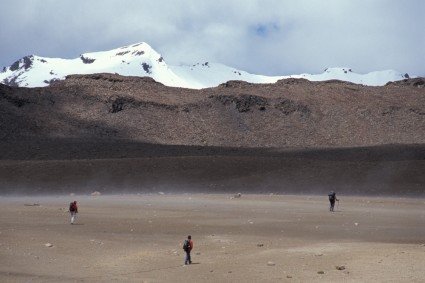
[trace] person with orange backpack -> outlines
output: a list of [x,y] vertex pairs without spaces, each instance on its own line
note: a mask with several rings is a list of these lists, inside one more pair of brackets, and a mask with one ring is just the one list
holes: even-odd
[[190,264],[192,263],[191,258],[191,254],[190,256],[191,251],[193,248],[193,241],[191,239],[191,235],[189,235],[185,241],[183,247],[183,249],[186,253],[185,261],[185,265]]
[[74,202],[71,202],[69,207],[69,211],[71,215],[71,224],[74,224],[75,218],[76,220],[76,215],[78,212],[78,210],[77,201],[72,201]]

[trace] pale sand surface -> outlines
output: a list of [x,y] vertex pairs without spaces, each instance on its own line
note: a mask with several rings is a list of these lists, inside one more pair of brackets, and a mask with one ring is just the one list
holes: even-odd
[[[348,197],[340,196],[341,201],[336,212],[329,213],[327,196],[245,195],[238,199],[228,194],[154,194],[146,195],[27,197],[0,197],[0,282],[425,282],[425,199]],[[181,247],[188,233],[192,235],[194,242],[193,265],[184,267],[184,253]],[[74,199],[78,201],[80,212],[75,225],[69,224],[68,203]],[[344,266],[345,270],[337,270],[335,266]],[[46,247],[47,242],[54,246]]]

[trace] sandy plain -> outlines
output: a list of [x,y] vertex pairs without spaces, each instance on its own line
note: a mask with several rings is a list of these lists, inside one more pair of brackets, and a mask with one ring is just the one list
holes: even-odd
[[[239,199],[229,194],[158,194],[111,195],[91,196],[85,195],[63,196],[0,197],[0,282],[257,282],[423,282],[425,275],[425,199],[347,196],[339,195],[341,200],[335,212],[329,212],[326,196],[300,195],[275,195],[243,194]],[[193,265],[184,266],[184,253],[181,247],[188,233],[194,238]],[[71,225],[67,205],[74,199],[79,202],[79,214],[75,225]]]

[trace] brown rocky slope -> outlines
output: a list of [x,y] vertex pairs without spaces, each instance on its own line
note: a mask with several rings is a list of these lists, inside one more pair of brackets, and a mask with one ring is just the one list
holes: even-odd
[[421,78],[391,83],[382,87],[370,87],[337,81],[315,82],[291,79],[263,85],[236,81],[231,81],[214,88],[199,90],[166,87],[149,78],[127,77],[109,74],[75,75],[45,88],[16,88],[0,85],[0,161],[1,192],[81,192],[96,190],[107,192],[118,191],[149,191],[168,190],[191,191],[209,190],[218,191],[241,190],[262,192],[323,193],[331,187],[347,193],[361,193],[415,195],[424,195],[425,143],[425,80]]

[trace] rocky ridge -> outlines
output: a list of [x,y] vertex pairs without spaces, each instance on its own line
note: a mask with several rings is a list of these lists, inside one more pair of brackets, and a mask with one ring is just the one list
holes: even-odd
[[140,142],[158,144],[246,147],[345,147],[390,144],[409,144],[422,143],[425,139],[425,96],[424,79],[420,78],[391,83],[381,87],[371,87],[339,81],[313,82],[301,79],[285,79],[273,84],[255,84],[239,81],[230,81],[213,88],[198,90],[168,87],[156,82],[152,78],[127,77],[109,74],[69,75],[65,81],[61,81],[44,88],[14,88],[2,85],[0,89],[0,105],[3,117],[0,138],[4,140],[35,138],[125,139]]

